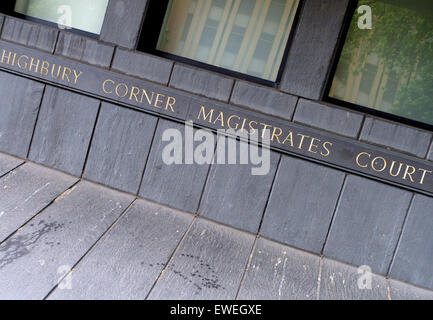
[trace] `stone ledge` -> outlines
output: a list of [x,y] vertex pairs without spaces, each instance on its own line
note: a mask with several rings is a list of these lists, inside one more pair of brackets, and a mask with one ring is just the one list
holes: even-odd
[[174,67],[170,83],[171,87],[187,91],[210,98],[227,102],[228,101],[234,84],[234,80],[206,70],[178,64],[176,63]]
[[413,155],[425,159],[432,137],[431,133],[416,128],[410,127],[376,118],[366,117],[359,140],[387,147]]
[[82,61],[87,63],[106,68],[110,66],[114,51],[114,47],[92,39],[68,32],[60,32],[55,52],[56,54]]
[[247,82],[238,80],[235,84],[230,102],[236,105],[242,106],[260,112],[283,118],[290,121],[292,119],[298,98],[296,97],[268,87],[261,86]]
[[364,118],[362,114],[330,106],[324,104],[303,99],[300,99],[294,116],[294,121],[322,129],[352,138],[357,138]]
[[131,51],[121,48],[117,48],[114,57],[112,68],[112,70],[121,72],[130,75],[162,84],[167,86],[173,66],[173,62],[159,57],[135,51]]
[[55,29],[39,24],[28,22],[24,20],[7,16],[6,16],[1,36],[2,39],[14,42],[31,47],[52,53],[53,53],[59,31]]

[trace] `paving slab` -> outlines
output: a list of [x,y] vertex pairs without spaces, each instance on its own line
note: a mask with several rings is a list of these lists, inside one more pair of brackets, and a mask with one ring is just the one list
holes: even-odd
[[24,160],[19,159],[2,153],[0,153],[0,177],[1,177],[8,173],[23,163],[24,163]]
[[372,273],[364,266],[359,269],[356,267],[344,264],[339,262],[324,258],[321,273],[319,300],[388,300],[388,295],[386,278]]
[[38,213],[60,195],[73,185],[77,180],[76,178],[32,163],[27,163],[19,167],[0,179],[0,242],[4,241],[5,239]]
[[178,300],[215,299],[234,299],[241,281],[254,241],[254,236],[201,219],[197,219],[181,244],[174,257],[167,267],[162,277],[151,292],[149,299],[174,299]]
[[367,264],[375,273],[386,275],[389,267],[402,230],[405,217],[412,197],[412,193],[398,188],[357,176],[349,175],[346,180],[327,240],[324,251],[324,256],[358,266]]
[[193,216],[139,200],[130,209],[118,222],[115,226],[79,264],[72,274],[73,287],[69,290],[57,288],[48,299],[145,299],[148,293],[157,279],[193,219]]
[[[0,299],[43,299],[85,254],[130,204],[133,200],[133,197],[86,182],[81,182],[67,194],[60,198],[0,246]],[[61,286],[66,289],[74,284],[67,277]]]
[[316,299],[320,260],[319,256],[314,255],[298,250],[261,238],[258,238],[252,259],[239,293],[238,299],[245,300],[311,300]]
[[409,284],[394,280],[391,279],[389,284],[391,300],[433,300],[433,291],[422,289]]

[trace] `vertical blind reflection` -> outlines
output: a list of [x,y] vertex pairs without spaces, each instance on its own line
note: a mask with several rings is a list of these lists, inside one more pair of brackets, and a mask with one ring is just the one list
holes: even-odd
[[[108,4],[109,0],[16,0],[15,11],[22,14],[55,23],[61,22],[61,24],[77,29],[96,34],[100,33]],[[67,13],[62,8],[62,6],[67,6],[71,9],[70,24],[66,23],[67,19],[58,20]]]
[[170,0],[167,12],[158,43],[157,49],[166,52],[235,71],[272,81],[276,80],[279,69],[299,2],[299,0]]
[[358,28],[357,23],[359,15],[355,12],[336,72],[329,95],[337,99],[394,114],[433,125],[433,4],[429,1],[421,0],[413,2],[409,8],[404,7],[402,1],[396,0],[392,4],[369,0],[361,0],[358,5],[368,5],[372,8],[373,22],[371,30],[362,30]]

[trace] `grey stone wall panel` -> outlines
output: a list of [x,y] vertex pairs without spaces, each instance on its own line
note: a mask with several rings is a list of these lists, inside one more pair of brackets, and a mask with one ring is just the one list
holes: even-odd
[[433,258],[433,237],[432,233],[433,227],[433,198],[419,195],[416,195],[411,206],[395,256],[390,272],[390,277],[412,283],[419,286],[433,290],[433,270],[432,266]]
[[84,174],[85,178],[120,190],[135,194],[137,193],[146,161],[149,153],[151,144],[157,121],[156,117],[107,103],[103,103],[101,108],[89,154]]
[[115,54],[112,67],[113,70],[122,72],[126,74],[134,76],[162,84],[167,86],[173,66],[173,62],[166,59],[139,52],[126,50],[127,49],[117,48]]
[[285,92],[316,100],[320,98],[327,81],[328,72],[340,32],[341,32],[345,15],[348,8],[349,0],[328,0],[316,1],[305,1],[304,6],[292,45],[290,49],[281,84],[281,90]]
[[361,114],[329,106],[304,99],[300,99],[298,103],[294,117],[294,121],[322,129],[353,138],[357,138],[360,131],[361,125],[364,117]]
[[9,74],[4,72],[0,72],[0,114],[0,151],[2,151],[22,158],[26,158],[28,153],[41,101],[44,88],[43,84],[17,76]]
[[345,176],[343,172],[332,169],[299,159],[283,156],[278,170],[264,217],[260,233],[264,236],[289,245],[309,251],[320,254],[323,247]]
[[270,88],[260,86],[250,83],[242,81],[236,81],[231,98],[231,103],[249,108],[259,112],[265,113],[289,120],[291,120],[295,109],[298,98]]
[[[248,164],[236,164],[212,164],[209,175],[200,205],[199,212],[200,216],[247,231],[257,233],[260,224],[279,160],[279,154],[271,151],[269,167],[269,172],[265,175],[252,175],[252,168],[258,167],[250,163]],[[236,141],[238,154],[240,154],[247,143]],[[228,141],[226,141],[226,148],[228,145]]]
[[356,266],[367,265],[376,273],[386,275],[400,235],[412,195],[410,192],[366,179],[358,176],[350,175],[346,180],[325,247],[324,255]]
[[145,11],[147,4],[147,0],[110,0],[108,6],[101,32],[100,37],[101,40],[131,49],[136,47]]
[[2,39],[14,42],[31,47],[33,47],[44,51],[53,52],[56,44],[58,34],[58,30],[39,24],[25,21],[25,20],[14,18],[6,16],[1,36]]
[[235,80],[206,70],[178,64],[175,64],[170,82],[171,87],[187,91],[210,98],[228,102],[233,86]]
[[[187,164],[185,160],[186,145],[185,144],[185,129],[184,125],[174,122],[160,119],[158,125],[154,140],[141,185],[140,196],[146,199],[170,206],[174,208],[192,213],[196,213],[203,190],[210,164],[196,164],[198,163]],[[175,141],[168,142],[161,140],[165,131],[170,129],[179,130],[182,135],[182,144],[177,146],[182,149],[183,157],[183,164],[173,164],[169,165],[164,162],[162,157],[164,148]],[[194,142],[195,147],[201,142]]]
[[109,67],[111,63],[114,52],[114,46],[109,45],[89,38],[84,37],[68,32],[60,32],[55,52],[57,54],[78,60],[102,67]]
[[29,159],[33,161],[65,172],[77,176],[81,176],[96,119],[99,106],[99,101],[95,99],[53,87],[47,86],[43,99],[39,116],[36,126],[33,140],[30,152]]
[[425,131],[395,123],[393,123],[379,119],[368,117],[366,119],[361,133],[360,140],[388,147],[414,155],[418,157],[425,158],[432,138],[432,134]]

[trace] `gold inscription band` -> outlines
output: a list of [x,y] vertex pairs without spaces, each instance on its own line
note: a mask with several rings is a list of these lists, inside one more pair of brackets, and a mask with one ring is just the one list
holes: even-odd
[[259,121],[245,118],[235,114],[228,114],[222,111],[217,111],[213,108],[206,108],[205,106],[201,106],[196,119],[215,125],[222,129],[227,129],[238,130],[253,136],[257,131],[263,140],[266,129],[271,131],[270,141],[282,145],[288,146],[314,154],[319,154],[323,157],[327,157],[331,154],[331,150],[333,143],[329,141],[323,141],[318,138],[312,137],[308,135],[299,133],[295,134],[292,130],[288,130]]
[[28,71],[32,73],[39,74],[43,76],[48,76],[55,80],[60,80],[67,83],[72,83],[76,85],[80,76],[84,73],[77,70],[69,67],[60,65],[52,64],[50,62],[43,60],[34,58],[27,55],[2,49],[0,59],[0,64],[5,64],[11,66],[16,66],[20,69]]
[[130,86],[125,83],[117,83],[111,79],[105,79],[102,84],[102,90],[105,94],[113,96],[119,98],[125,98],[130,101],[134,102],[141,104],[146,103],[151,106],[158,109],[163,109],[167,111],[175,112],[174,106],[177,100],[174,97],[165,95],[154,91],[150,91],[143,88],[139,88],[135,86]]
[[361,152],[356,156],[355,161],[358,167],[371,169],[376,172],[384,172],[392,177],[397,177],[403,180],[409,181],[412,183],[416,183],[423,186],[426,176],[433,173],[433,171],[422,168],[418,168],[412,165],[383,157],[384,156],[374,156],[367,152]]
[[269,130],[271,147],[284,153],[302,157],[349,172],[367,175],[382,181],[386,181],[431,195],[433,194],[433,165],[428,161],[398,154],[390,151],[371,148],[365,143],[312,129],[305,126],[229,105],[213,103],[208,99],[201,98],[166,87],[79,62],[8,42],[0,39],[0,69],[22,75],[46,83],[62,87],[104,100],[150,112],[179,121],[192,121],[198,125],[214,130],[223,129],[230,129],[252,135],[256,133],[263,138]]

